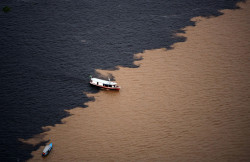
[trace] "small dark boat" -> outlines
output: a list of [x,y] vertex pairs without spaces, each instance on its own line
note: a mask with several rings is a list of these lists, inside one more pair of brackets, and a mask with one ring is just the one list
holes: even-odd
[[50,145],[46,145],[43,151],[42,156],[47,156],[52,149],[52,143],[48,144]]

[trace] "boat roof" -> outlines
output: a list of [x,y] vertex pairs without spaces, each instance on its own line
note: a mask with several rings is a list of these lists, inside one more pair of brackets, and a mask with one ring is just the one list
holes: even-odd
[[96,78],[92,78],[91,77],[92,81],[99,82],[105,84],[112,85],[116,85],[117,83],[109,81]]
[[45,146],[45,147],[43,151],[45,153],[49,150],[51,146],[49,145]]

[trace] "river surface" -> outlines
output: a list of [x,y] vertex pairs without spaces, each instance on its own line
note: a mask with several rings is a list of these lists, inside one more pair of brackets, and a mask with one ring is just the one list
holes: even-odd
[[[8,13],[0,12],[0,19],[1,74],[0,95],[0,119],[1,123],[0,130],[0,161],[25,161],[32,157],[32,151],[39,149],[50,139],[56,143],[56,133],[54,139],[49,138],[45,141],[40,142],[35,145],[23,142],[45,131],[43,127],[62,123],[62,119],[70,115],[65,110],[81,107],[79,111],[90,111],[90,105],[86,103],[92,99],[82,92],[96,93],[100,91],[88,85],[89,74],[95,74],[95,69],[115,69],[117,65],[138,70],[139,64],[134,64],[134,54],[147,50],[165,48],[170,49],[174,43],[186,41],[186,37],[176,37],[175,34],[184,32],[183,28],[187,26],[194,26],[195,22],[190,19],[199,16],[218,16],[222,14],[219,10],[226,9],[237,9],[236,0],[225,1],[221,0],[211,0],[201,1],[195,0],[149,1],[109,1],[105,2],[95,1],[69,0],[47,0],[43,1],[27,0],[1,0],[0,7],[8,6],[12,9]],[[197,112],[193,110],[195,106],[189,111],[181,106],[190,103],[184,96],[169,95],[169,82],[165,81],[162,87],[150,88],[141,92],[136,89],[129,89],[129,85],[142,83],[144,81],[135,77],[146,76],[144,71],[133,75],[128,74],[123,78],[114,74],[115,79],[121,83],[125,90],[119,93],[102,91],[95,96],[96,102],[99,95],[108,96],[107,101],[111,98],[112,102],[103,103],[103,109],[95,109],[95,113],[91,112],[81,116],[88,123],[82,127],[75,127],[76,129],[86,133],[86,139],[81,141],[93,140],[82,151],[89,153],[85,160],[101,161],[106,160],[129,160],[129,157],[136,160],[165,160],[166,152],[158,144],[167,149],[165,135],[173,136],[178,139],[185,130],[171,131],[179,127],[171,124],[181,122],[188,123],[190,115]],[[194,82],[185,87],[185,79],[177,83],[192,92],[192,86],[204,83]],[[62,128],[60,133],[65,137],[73,137],[74,133],[68,129]],[[99,156],[95,158],[94,154],[98,153],[100,144],[104,149],[107,156]],[[152,110],[154,101],[161,104],[156,108],[161,108],[168,112],[144,110]],[[181,103],[173,112],[165,108],[176,103]],[[156,75],[152,75],[148,80],[152,80],[152,85],[157,85]],[[197,118],[201,118],[207,99],[200,103],[203,108]],[[149,68],[147,72],[151,74],[157,74],[157,68]],[[248,92],[244,80],[238,84],[243,86],[242,91]],[[184,66],[182,74],[186,75],[185,71],[195,63],[190,62],[190,66]],[[109,152],[116,151],[120,145],[122,149],[112,156]],[[115,107],[121,110],[107,108],[113,103],[117,103]],[[223,93],[215,96],[212,100],[219,100]],[[187,148],[188,143],[178,146],[182,149]],[[172,119],[169,124],[163,124],[167,118]],[[158,76],[171,77],[161,72]],[[202,125],[199,131],[203,132],[206,127]],[[243,102],[249,102],[249,98],[242,98]],[[151,65],[158,65],[157,61],[152,61]],[[229,69],[226,77],[230,78],[231,74]],[[125,93],[127,89],[137,93]],[[75,157],[83,158],[81,152]],[[235,59],[247,60],[244,56]],[[165,131],[150,131],[152,128]],[[199,93],[192,94],[188,96],[199,96]],[[135,113],[142,114],[143,116],[131,115]],[[172,100],[167,100],[164,96],[169,96]],[[105,111],[107,116],[99,116]],[[97,134],[109,136],[101,138]],[[245,66],[243,62],[239,61],[239,65]],[[234,29],[224,25],[225,29]],[[172,74],[181,77],[177,72]],[[136,100],[135,96],[139,96],[140,100]],[[172,116],[174,112],[180,116]],[[71,140],[69,139],[57,138],[60,140]],[[195,153],[196,148],[190,147]],[[139,89],[144,89],[143,83]],[[245,115],[250,112],[242,111]],[[129,83],[130,79],[136,83]],[[131,109],[127,113],[125,108]],[[187,111],[188,115],[181,115]],[[125,134],[128,130],[132,134]],[[172,90],[173,94],[179,91]],[[238,132],[244,128],[239,127]],[[147,159],[145,155],[152,156]],[[224,139],[220,135],[218,139]],[[178,142],[184,142],[185,138]],[[147,146],[145,142],[151,142]],[[125,149],[130,151],[124,153]],[[82,140],[75,140],[76,143]],[[245,95],[249,97],[249,92]],[[162,96],[158,98],[156,94]],[[130,139],[126,137],[132,135]],[[152,142],[148,137],[152,137]],[[149,148],[144,150],[139,148]],[[214,138],[210,136],[206,138]]]

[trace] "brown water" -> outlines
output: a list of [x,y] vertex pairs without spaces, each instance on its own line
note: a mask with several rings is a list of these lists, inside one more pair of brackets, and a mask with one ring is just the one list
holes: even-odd
[[137,68],[126,68],[120,67],[119,70],[110,72],[115,76],[116,80],[123,88],[120,92],[102,90],[101,92],[90,96],[95,97],[95,102],[89,102],[86,109],[78,108],[68,111],[73,115],[63,120],[64,124],[44,128],[50,130],[25,142],[36,144],[42,140],[51,139],[54,145],[53,151],[47,158],[41,158],[42,147],[33,153],[34,157],[29,161],[250,161],[250,66],[249,62],[250,54],[250,1],[241,5],[242,9],[238,10],[226,10],[224,15],[214,18],[198,18],[192,19],[197,22],[197,27],[187,27],[185,36],[188,41],[175,44],[173,50],[158,49],[146,51],[136,57],[142,56],[144,60],[135,62],[141,66]]

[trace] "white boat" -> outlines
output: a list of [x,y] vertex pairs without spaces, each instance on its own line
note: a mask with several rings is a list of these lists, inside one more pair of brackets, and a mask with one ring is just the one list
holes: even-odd
[[120,90],[121,88],[122,87],[118,86],[116,82],[113,82],[109,80],[111,79],[107,80],[109,81],[96,78],[92,78],[91,76],[90,83],[90,84],[96,86],[107,89],[116,90]]
[[52,149],[52,143],[48,144],[50,145],[46,145],[43,151],[42,156],[47,156]]

